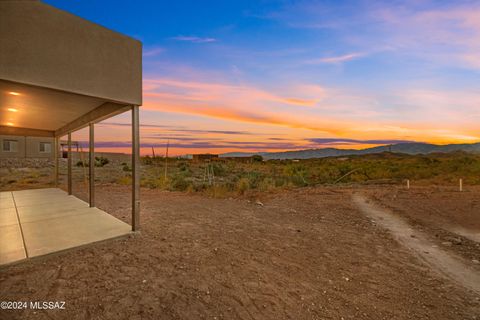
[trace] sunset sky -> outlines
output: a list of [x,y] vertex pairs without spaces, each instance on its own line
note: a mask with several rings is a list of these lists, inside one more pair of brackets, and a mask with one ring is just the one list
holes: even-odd
[[[235,151],[276,151],[326,147],[359,148],[402,141],[445,143],[470,143],[480,141],[480,3],[476,1],[268,1],[144,1],[48,0],[44,2],[143,41],[143,105],[141,109],[141,131],[142,153],[150,153],[153,145],[158,155],[164,153],[166,141],[170,140],[171,154],[216,153]],[[130,136],[129,115],[121,115],[97,125],[97,150],[128,151]],[[86,129],[73,135],[78,140],[86,140]]]

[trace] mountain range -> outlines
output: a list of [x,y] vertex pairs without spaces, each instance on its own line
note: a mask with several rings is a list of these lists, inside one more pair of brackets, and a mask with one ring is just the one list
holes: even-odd
[[245,153],[247,152],[234,152],[222,154],[219,157],[245,157],[255,155],[260,155],[265,159],[302,159],[319,158],[337,156],[359,155],[389,152],[400,153],[414,155],[418,154],[445,153],[460,151],[475,153],[480,153],[480,143],[466,144],[454,144],[440,145],[432,144],[411,142],[413,143],[401,143],[390,145],[380,146],[358,150],[354,149],[348,149],[326,148],[299,150],[295,151],[273,152]]

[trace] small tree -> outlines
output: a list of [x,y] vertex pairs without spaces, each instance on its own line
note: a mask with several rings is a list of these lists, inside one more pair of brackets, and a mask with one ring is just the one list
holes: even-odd
[[253,162],[261,162],[263,161],[263,157],[260,155],[253,155],[252,158]]

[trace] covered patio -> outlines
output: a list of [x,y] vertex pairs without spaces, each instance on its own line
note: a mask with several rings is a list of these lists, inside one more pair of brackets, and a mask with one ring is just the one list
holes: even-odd
[[[142,102],[142,47],[140,42],[38,1],[0,1],[0,95],[0,136],[17,137],[39,137],[53,143],[54,183],[55,188],[0,192],[0,265],[126,235],[139,229],[139,107]],[[95,165],[88,165],[88,203],[72,196],[72,132],[89,127],[88,163],[95,164],[95,124],[123,112],[131,112],[132,172],[132,203],[131,226],[95,207]],[[59,189],[59,162],[60,140],[64,135],[68,138],[68,162],[66,191]]]
[[27,190],[8,192],[0,192],[0,202],[2,213],[0,217],[0,264],[4,264],[68,249],[112,238],[124,236],[130,232],[131,226],[119,220],[97,208],[91,207],[85,202],[57,188]]

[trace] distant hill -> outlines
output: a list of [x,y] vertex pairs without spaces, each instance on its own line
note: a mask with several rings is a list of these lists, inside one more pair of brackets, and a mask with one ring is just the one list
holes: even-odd
[[457,144],[439,145],[424,143],[401,143],[387,146],[381,146],[358,150],[352,149],[341,149],[331,148],[311,149],[294,151],[276,152],[247,153],[245,152],[234,152],[222,154],[219,157],[236,157],[251,156],[255,154],[261,155],[265,159],[303,159],[318,158],[338,156],[359,155],[379,153],[389,151],[396,153],[401,153],[413,155],[419,154],[442,153],[446,153],[458,151],[473,153],[480,153],[480,143],[468,144]]

